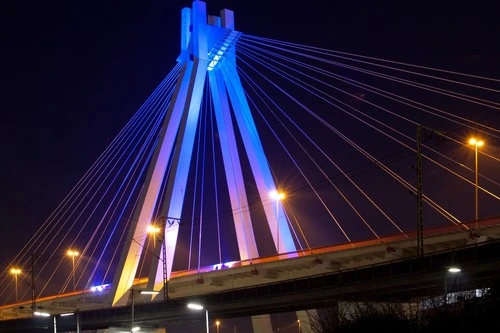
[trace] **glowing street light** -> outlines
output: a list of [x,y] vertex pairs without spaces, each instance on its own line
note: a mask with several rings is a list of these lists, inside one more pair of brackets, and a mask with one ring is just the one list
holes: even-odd
[[[206,325],[206,332],[209,333],[209,322],[208,309],[206,309],[201,305],[196,303],[188,303],[187,306],[190,309],[196,310],[198,311],[203,310],[205,309]],[[217,327],[218,329],[218,326]]]
[[73,286],[73,290],[77,289],[76,288],[75,277],[75,257],[79,255],[79,252],[71,249],[70,248],[67,252],[67,255],[71,257],[72,261],[72,272]]
[[445,290],[445,301],[444,299],[445,304],[448,304],[448,273],[454,274],[453,275],[461,272],[461,268],[457,266],[452,266],[448,268],[445,274],[444,288]]
[[221,322],[219,321],[221,320],[216,320],[215,325],[216,323],[216,333],[219,333],[219,327]]
[[484,141],[474,138],[469,139],[469,144],[474,146],[475,150],[475,218],[477,224],[479,214],[478,203],[478,147],[480,147],[484,145]]
[[270,198],[276,201],[276,208],[277,228],[277,252],[279,255],[280,251],[280,247],[279,249],[280,241],[280,233],[279,235],[280,228],[279,221],[280,223],[279,214],[279,202],[285,198],[285,194],[283,192],[279,192],[275,190],[274,190],[270,192]]
[[36,311],[34,313],[35,316],[42,317],[49,317],[51,316],[50,313],[46,312],[42,312]]
[[159,233],[161,229],[157,226],[152,224],[147,226],[147,231],[149,234],[153,234],[153,238],[154,240],[153,245],[155,248],[156,241],[156,237],[157,233]]
[[298,328],[298,332],[301,333],[301,323],[300,319],[297,320]]
[[275,200],[279,201],[285,198],[285,194],[283,192],[279,192],[275,190],[270,192],[270,197]]
[[131,301],[131,319],[130,328],[131,332],[135,332],[140,330],[140,327],[136,326],[134,321],[135,319],[135,293],[138,292],[139,294],[146,295],[156,295],[160,292],[152,290],[137,290],[132,287],[131,289],[130,287]]
[[12,268],[9,272],[15,276],[15,287],[16,303],[19,301],[18,298],[18,275],[21,274],[22,271],[18,268]]

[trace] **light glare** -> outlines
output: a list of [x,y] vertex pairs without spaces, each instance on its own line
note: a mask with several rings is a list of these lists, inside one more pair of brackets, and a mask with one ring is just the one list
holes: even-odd
[[71,250],[71,249],[67,251],[67,255],[73,257],[78,256],[79,254],[79,252],[74,250]]
[[161,230],[160,229],[158,226],[152,225],[148,225],[147,230],[148,233],[157,233]]
[[472,145],[479,147],[483,146],[485,141],[474,138],[471,138],[470,140],[469,138],[469,144]]
[[34,311],[34,315],[36,316],[49,317],[50,315],[49,313],[41,312],[36,311],[35,313]]
[[101,292],[105,289],[111,285],[109,284],[105,284],[103,285],[93,286],[89,289],[93,292]]
[[190,303],[186,305],[188,306],[187,307],[191,309],[198,310],[202,310],[205,308],[202,305],[194,303]]
[[269,193],[271,194],[269,194],[272,199],[277,200],[281,200],[285,198],[285,194],[282,192],[278,192],[275,190],[274,190]]

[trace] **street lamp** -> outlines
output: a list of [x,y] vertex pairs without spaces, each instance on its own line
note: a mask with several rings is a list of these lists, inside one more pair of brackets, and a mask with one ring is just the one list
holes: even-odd
[[188,303],[187,306],[190,309],[196,310],[198,311],[203,310],[205,309],[206,325],[206,332],[209,333],[209,322],[208,309],[206,309],[201,305],[196,303]]
[[131,328],[130,326],[131,332],[135,332],[140,330],[140,327],[134,326],[135,316],[135,293],[136,291],[144,295],[156,295],[160,292],[156,291],[148,290],[137,290],[132,287],[131,289],[130,287],[131,299]]
[[448,268],[445,274],[445,281],[444,285],[445,297],[445,304],[448,304],[448,273],[455,274],[462,272],[460,271],[462,270],[458,267],[456,266],[452,266]]
[[298,328],[298,333],[301,333],[301,323],[300,319],[297,320]]
[[71,249],[69,249],[66,254],[72,258],[72,272],[73,286],[73,290],[77,289],[76,288],[75,277],[75,257],[79,255],[79,252]]
[[279,192],[275,190],[274,190],[270,192],[270,198],[276,201],[276,209],[277,229],[277,252],[279,255],[280,251],[280,237],[279,230],[280,232],[279,206],[279,202],[285,198],[285,194],[283,192]]
[[22,271],[18,268],[13,268],[9,271],[15,276],[15,287],[16,303],[19,301],[18,298],[18,275],[21,274]]
[[[33,314],[34,316],[39,317],[44,317],[48,318],[51,317],[51,314],[47,312],[34,311]],[[57,321],[55,313],[53,316],[53,327],[54,333],[57,333]]]
[[218,320],[217,319],[215,323],[216,325],[216,333],[220,333],[219,332],[220,321]]
[[157,226],[152,224],[147,226],[147,231],[149,234],[153,234],[153,238],[154,242],[153,243],[153,247],[155,247],[156,241],[156,234],[160,232],[161,228]]
[[479,212],[478,205],[478,147],[480,147],[484,145],[484,141],[474,138],[469,139],[469,144],[474,146],[475,152],[475,219],[477,224]]

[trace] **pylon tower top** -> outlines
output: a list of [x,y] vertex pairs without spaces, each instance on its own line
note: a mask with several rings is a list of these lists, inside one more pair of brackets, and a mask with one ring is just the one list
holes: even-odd
[[230,55],[234,55],[235,43],[242,34],[234,29],[234,12],[230,10],[226,9],[221,10],[220,16],[207,16],[206,5],[204,1],[193,1],[193,8],[183,8],[182,12],[181,33],[181,54],[177,60],[183,62],[196,59],[207,61],[207,71],[211,71],[218,68],[224,59]]

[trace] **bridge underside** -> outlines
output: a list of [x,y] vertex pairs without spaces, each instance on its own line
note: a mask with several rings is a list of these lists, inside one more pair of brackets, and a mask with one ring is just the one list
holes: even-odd
[[[173,322],[187,320],[185,306],[189,300],[195,298],[202,299],[210,308],[210,313],[219,318],[244,316],[266,313],[294,311],[327,306],[333,302],[349,300],[391,300],[410,301],[417,297],[442,295],[445,269],[452,264],[460,264],[464,273],[461,285],[465,290],[485,287],[500,276],[500,218],[479,222],[473,234],[454,228],[427,231],[425,239],[425,256],[420,259],[416,256],[415,238],[403,239],[396,237],[344,246],[318,248],[293,258],[278,260],[274,257],[236,263],[231,268],[215,270],[211,267],[202,272],[174,272],[168,286],[169,298],[167,302],[150,302],[145,298],[136,299],[137,314],[140,321],[140,309],[146,309],[144,316],[150,311],[158,311],[158,316]],[[121,313],[124,320],[100,318],[94,325],[102,325],[101,320],[107,325],[122,324],[130,318],[130,306],[118,307],[115,312],[105,300],[107,295],[79,292],[37,300],[37,306],[51,313],[59,314],[80,309],[83,319],[88,313],[93,323],[98,313]],[[13,323],[11,319],[31,317],[30,302],[0,308],[0,317],[7,326]],[[147,284],[146,280],[136,282],[137,288]],[[146,319],[154,323],[156,319],[152,316]],[[164,313],[163,306],[167,307],[169,313]]]
[[[268,280],[267,283],[244,288],[230,288],[209,294],[178,297],[168,301],[141,303],[135,305],[135,322],[142,327],[148,328],[164,327],[165,323],[172,325],[196,320],[192,312],[186,311],[186,304],[191,300],[196,299],[203,302],[210,310],[210,318],[235,318],[262,314],[297,311],[312,308],[319,308],[335,306],[340,302],[403,302],[416,304],[424,298],[442,298],[444,293],[444,278],[451,259],[462,268],[462,278],[446,291],[450,293],[489,287],[500,279],[500,239],[432,253],[427,255],[383,262],[376,264],[341,270],[332,270],[319,272],[325,268],[319,268],[318,274],[299,278],[276,278],[274,282]],[[123,307],[102,309],[80,312],[81,330],[101,329],[108,327],[127,327],[130,323],[130,307]],[[24,320],[6,321],[0,322],[0,332],[35,332],[41,328],[39,318],[30,318]],[[61,323],[60,329],[75,330],[75,319],[68,319]],[[297,266],[304,266],[306,260],[312,260],[311,255],[289,260],[300,262]],[[259,271],[264,271],[265,263],[256,266]],[[228,269],[228,275],[231,270],[239,271],[239,268]],[[204,321],[200,315],[198,320]],[[320,265],[317,261],[316,267]]]

